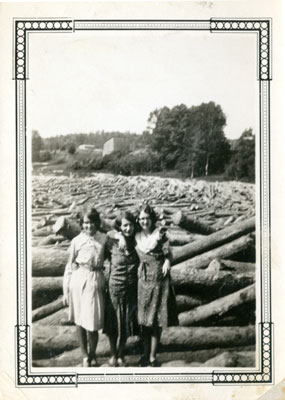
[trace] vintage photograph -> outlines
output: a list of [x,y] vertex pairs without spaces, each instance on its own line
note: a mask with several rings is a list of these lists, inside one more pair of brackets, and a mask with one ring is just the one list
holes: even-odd
[[211,371],[215,369],[258,369],[257,347],[261,319],[260,264],[260,110],[259,99],[260,91],[257,38],[254,34],[217,32],[209,30],[136,29],[89,29],[88,23],[78,21],[76,32],[59,30],[69,23],[61,21],[52,34],[34,26],[40,32],[29,34],[26,97],[28,251],[31,257],[28,272],[28,314],[30,319],[32,368],[84,368],[93,375],[104,370],[114,373],[123,368],[130,372],[134,367],[153,374],[167,367],[169,371]]
[[0,96],[1,156],[0,292],[1,296],[0,398],[20,400],[96,398],[100,399],[175,400],[272,400],[284,397],[284,244],[284,134],[284,61],[281,34],[283,24],[281,0],[196,1],[135,0],[131,1],[47,2],[0,2]]

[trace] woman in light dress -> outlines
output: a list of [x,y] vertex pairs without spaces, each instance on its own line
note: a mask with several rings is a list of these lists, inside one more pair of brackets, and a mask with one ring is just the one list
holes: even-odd
[[85,211],[80,220],[82,228],[82,232],[71,241],[69,252],[69,259],[65,269],[63,282],[64,304],[69,306],[69,319],[75,323],[83,360],[82,367],[97,366],[96,353],[96,349],[98,341],[98,330],[103,329],[104,319],[104,303],[105,281],[103,273],[103,257],[104,241],[101,234],[97,232],[100,225],[100,217],[96,209],[92,208]]

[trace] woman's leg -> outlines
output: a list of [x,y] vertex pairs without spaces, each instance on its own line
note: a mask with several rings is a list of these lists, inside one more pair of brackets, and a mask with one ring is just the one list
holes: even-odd
[[118,340],[118,359],[117,359],[119,367],[120,366],[126,366],[126,363],[124,359],[125,346],[126,342],[126,338],[124,337],[119,337]]
[[143,355],[141,359],[143,361],[142,363],[146,362],[146,366],[149,360],[150,351],[151,343],[151,332],[150,328],[142,326],[142,333],[143,347],[143,351],[144,349]]
[[122,302],[117,312],[117,322],[118,330],[117,345],[118,355],[117,353],[119,363],[123,365],[124,350],[127,337],[126,328],[127,330],[127,314],[128,316],[126,305],[122,300]]
[[122,338],[119,340],[118,347],[118,358],[119,358],[123,359],[124,357],[124,353],[126,340]]
[[79,343],[83,358],[88,358],[87,341],[87,337],[86,330],[80,326],[77,325],[76,327],[77,335]]
[[125,345],[127,338],[128,311],[128,302],[125,294],[121,294],[117,296],[116,302],[115,313],[114,317],[116,317],[116,334],[114,337],[115,343],[114,341],[114,346],[116,346],[116,359],[118,366],[125,366],[124,355]]
[[161,334],[162,330],[160,327],[154,327],[152,330],[151,334],[150,351],[150,358],[149,356],[150,362],[152,362],[156,360],[156,358],[157,348],[160,341]]
[[110,308],[110,313],[109,318],[110,318],[109,322],[110,327],[109,325],[109,331],[108,335],[110,346],[110,350],[111,356],[109,360],[109,364],[112,368],[117,366],[117,361],[118,353],[117,351],[118,347],[117,343],[118,339],[118,329],[117,314],[114,308],[114,306],[112,303],[112,308]]
[[109,361],[109,364],[112,366],[116,366],[117,352],[117,336],[115,333],[111,333],[107,336],[109,337],[110,349],[111,357]]
[[89,351],[88,358],[90,363],[93,358],[96,362],[96,350],[98,342],[98,331],[88,331],[88,335]]

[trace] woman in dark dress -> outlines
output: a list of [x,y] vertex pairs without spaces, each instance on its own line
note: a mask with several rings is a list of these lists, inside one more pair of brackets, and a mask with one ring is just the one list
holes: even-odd
[[104,255],[106,259],[110,259],[110,267],[107,273],[108,289],[105,311],[106,309],[104,328],[103,332],[107,334],[110,342],[111,356],[109,363],[110,366],[125,366],[124,353],[125,346],[128,336],[138,334],[137,313],[137,273],[139,261],[135,248],[135,217],[129,212],[125,212],[115,219],[115,230],[107,232]]
[[156,356],[157,348],[159,343],[162,330],[165,326],[178,325],[174,292],[170,282],[171,252],[165,230],[155,227],[156,217],[154,210],[148,205],[143,205],[140,210],[139,215],[139,223],[141,230],[135,236],[137,246],[136,248],[140,261],[138,276],[138,321],[141,327],[144,349],[144,353],[140,361],[141,366],[150,366],[154,367],[159,366]]

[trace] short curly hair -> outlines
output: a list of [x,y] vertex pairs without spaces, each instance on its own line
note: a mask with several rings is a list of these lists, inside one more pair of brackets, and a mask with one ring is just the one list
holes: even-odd
[[99,212],[95,209],[96,208],[91,207],[86,209],[81,213],[80,220],[80,224],[81,228],[83,226],[83,222],[84,216],[87,216],[89,220],[95,224],[97,230],[100,227],[101,221]]
[[114,227],[117,231],[121,231],[122,218],[127,220],[133,224],[136,231],[136,220],[135,216],[132,213],[128,211],[123,211],[125,212],[122,212],[117,216],[115,220]]

